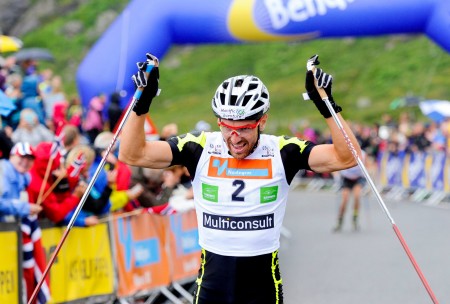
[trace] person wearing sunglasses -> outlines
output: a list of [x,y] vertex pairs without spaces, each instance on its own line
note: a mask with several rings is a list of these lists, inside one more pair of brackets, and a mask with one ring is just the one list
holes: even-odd
[[[290,184],[299,170],[304,169],[320,172],[330,172],[355,166],[356,162],[330,112],[315,86],[315,81],[327,92],[333,109],[337,114],[343,109],[334,102],[331,92],[332,77],[316,67],[314,74],[310,67],[317,61],[312,58],[308,63],[305,86],[309,97],[324,117],[331,132],[333,144],[317,144],[294,137],[279,136],[264,134],[270,106],[269,91],[258,77],[251,75],[241,75],[228,78],[220,84],[212,98],[211,105],[220,131],[210,132],[194,132],[172,137],[164,141],[145,141],[144,122],[153,98],[159,94],[158,84],[159,80],[158,59],[147,53],[147,62],[137,63],[139,70],[132,77],[134,83],[142,92],[122,132],[119,159],[131,165],[153,168],[163,168],[175,165],[186,165],[191,177],[199,232],[199,243],[202,249],[199,271],[194,293],[194,303],[283,303],[283,297],[278,258],[279,240]],[[343,126],[357,153],[361,153],[354,135],[343,119]],[[153,66],[147,78],[145,72],[149,64]]]

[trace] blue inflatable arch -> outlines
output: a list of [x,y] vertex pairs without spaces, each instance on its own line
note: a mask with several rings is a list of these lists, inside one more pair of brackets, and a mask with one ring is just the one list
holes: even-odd
[[145,60],[145,52],[151,52],[162,59],[172,44],[237,43],[256,41],[270,41],[312,39],[352,36],[356,37],[392,34],[411,34],[424,33],[449,53],[450,51],[450,1],[446,0],[273,0],[133,0],[97,42],[81,63],[76,76],[78,88],[82,103],[86,106],[90,99],[98,93],[110,94],[123,89],[127,94],[122,103],[127,103],[135,91],[130,78],[136,70],[135,62]]

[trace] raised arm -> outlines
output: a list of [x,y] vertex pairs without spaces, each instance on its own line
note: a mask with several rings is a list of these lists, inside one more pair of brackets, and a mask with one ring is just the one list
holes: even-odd
[[[311,151],[309,162],[310,168],[316,172],[331,172],[344,169],[355,166],[357,163],[349,147],[349,143],[353,146],[357,155],[361,158],[361,150],[356,138],[352,131],[341,115],[342,108],[335,103],[331,93],[332,85],[332,76],[325,73],[320,69],[315,67],[319,63],[317,55],[311,57],[307,64],[307,70],[305,84],[308,96],[314,103],[322,115],[323,115],[330,130],[332,139],[332,144],[324,144],[315,146]],[[341,123],[344,131],[348,137],[348,143],[342,132],[339,128],[332,116],[329,109],[322,98],[327,98]]]
[[158,86],[159,80],[159,63],[156,57],[148,53],[146,54],[147,60],[144,62],[138,62],[137,65],[139,69],[137,73],[131,77],[141,94],[138,98],[122,131],[120,138],[119,160],[130,165],[152,168],[164,168],[169,166],[172,160],[172,154],[171,149],[168,143],[163,141],[146,141],[144,128],[145,120],[145,116],[148,112],[153,98],[157,96],[159,92]]

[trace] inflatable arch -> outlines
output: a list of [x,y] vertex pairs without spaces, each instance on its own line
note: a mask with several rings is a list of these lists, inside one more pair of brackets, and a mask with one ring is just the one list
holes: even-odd
[[92,97],[101,92],[108,94],[121,90],[127,93],[123,101],[124,105],[135,92],[130,77],[136,70],[135,62],[145,60],[145,52],[151,52],[161,59],[172,44],[233,43],[256,41],[270,41],[311,39],[352,36],[357,37],[390,34],[411,34],[424,33],[445,50],[450,53],[450,1],[446,0],[265,0],[133,0],[97,42],[81,63],[76,78],[82,103],[86,105]]

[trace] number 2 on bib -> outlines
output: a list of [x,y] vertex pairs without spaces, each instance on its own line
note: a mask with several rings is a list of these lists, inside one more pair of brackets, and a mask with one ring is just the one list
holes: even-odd
[[232,201],[244,201],[244,197],[239,195],[243,190],[245,187],[245,182],[242,180],[234,180],[233,182],[233,186],[238,188],[233,192],[232,197]]

